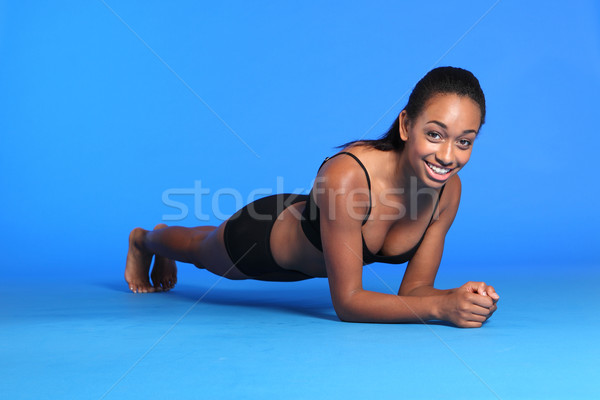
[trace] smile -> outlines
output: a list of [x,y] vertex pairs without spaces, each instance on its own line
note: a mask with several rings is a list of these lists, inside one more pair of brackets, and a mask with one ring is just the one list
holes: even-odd
[[426,161],[425,162],[429,170],[433,173],[433,177],[437,179],[441,179],[443,180],[448,177],[453,168],[447,168],[439,167]]

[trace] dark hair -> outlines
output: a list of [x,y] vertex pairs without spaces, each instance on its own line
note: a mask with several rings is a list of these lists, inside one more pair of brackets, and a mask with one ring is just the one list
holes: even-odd
[[[403,109],[410,121],[416,119],[423,109],[428,100],[438,94],[455,94],[468,97],[478,104],[481,112],[480,126],[484,125],[486,110],[484,94],[476,77],[470,72],[464,69],[452,67],[438,67],[427,73],[416,85],[411,93],[407,104]],[[385,151],[396,150],[401,151],[404,147],[404,141],[400,138],[399,131],[399,118],[395,118],[393,123],[387,132],[377,139],[365,139],[352,141],[336,147],[341,148],[360,143],[376,149]]]

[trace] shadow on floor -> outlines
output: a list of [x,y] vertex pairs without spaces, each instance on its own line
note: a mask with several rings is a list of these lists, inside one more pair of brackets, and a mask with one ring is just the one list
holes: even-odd
[[[201,302],[207,304],[225,305],[266,309],[298,314],[331,321],[339,321],[332,306],[328,291],[317,290],[313,287],[308,286],[304,289],[297,286],[290,288],[281,283],[275,284],[271,283],[272,287],[254,287],[250,289],[241,286],[234,289],[216,286],[217,287],[190,285],[179,285],[174,289],[166,293],[158,293],[140,294],[146,296],[166,296],[170,299],[177,298],[190,303]],[[95,285],[113,291],[128,293],[127,287],[120,282],[96,282]]]

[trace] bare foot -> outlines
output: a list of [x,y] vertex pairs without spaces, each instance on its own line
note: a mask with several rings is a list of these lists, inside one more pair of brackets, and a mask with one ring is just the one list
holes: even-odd
[[[155,255],[154,265],[152,269],[151,276],[154,287],[157,291],[167,291],[173,288],[177,281],[177,269],[175,261],[161,256]],[[154,230],[161,229],[168,226],[165,224],[159,224],[153,228]]]
[[129,238],[129,247],[126,261],[125,278],[129,285],[130,290],[135,293],[141,293],[154,292],[157,290],[150,284],[149,275],[149,271],[152,258],[152,254],[145,250],[142,244],[147,231],[140,228],[136,228],[131,231]]

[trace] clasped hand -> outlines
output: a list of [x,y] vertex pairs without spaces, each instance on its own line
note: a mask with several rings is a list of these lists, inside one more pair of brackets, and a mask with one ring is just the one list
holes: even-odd
[[467,283],[449,293],[443,303],[442,308],[442,319],[451,322],[459,327],[481,327],[484,322],[496,311],[499,296],[493,287],[482,282],[467,282]]

